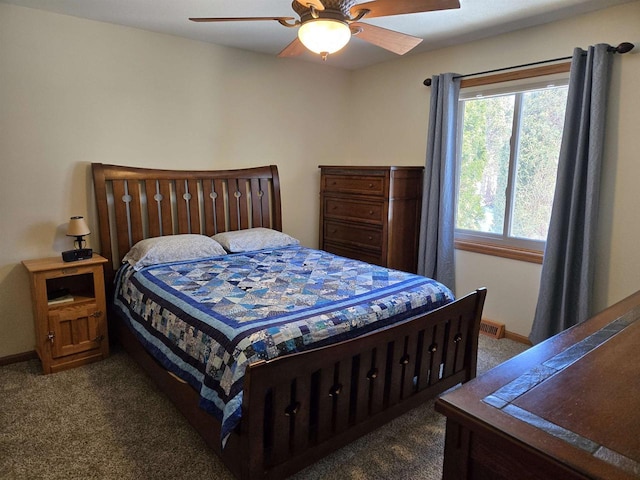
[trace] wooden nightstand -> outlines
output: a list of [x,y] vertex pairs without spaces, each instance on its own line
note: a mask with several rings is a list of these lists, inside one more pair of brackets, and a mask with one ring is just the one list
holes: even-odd
[[[42,363],[44,374],[52,373],[106,358],[109,352],[103,265],[109,260],[95,253],[91,259],[65,263],[60,257],[26,260],[22,262],[29,272],[33,305],[36,339],[36,350]],[[49,299],[58,294],[57,300]]]

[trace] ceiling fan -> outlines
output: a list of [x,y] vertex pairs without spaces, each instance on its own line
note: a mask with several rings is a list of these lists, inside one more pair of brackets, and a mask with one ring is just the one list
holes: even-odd
[[286,27],[299,27],[297,38],[279,53],[278,57],[290,57],[302,54],[306,48],[318,54],[325,60],[329,54],[337,52],[349,42],[351,36],[355,35],[368,42],[400,55],[407,53],[421,42],[421,38],[361,22],[360,19],[460,8],[459,0],[374,0],[362,3],[356,3],[357,0],[293,0],[292,7],[299,17],[299,21],[292,17],[232,17],[188,18],[195,22],[271,21],[276,21]]

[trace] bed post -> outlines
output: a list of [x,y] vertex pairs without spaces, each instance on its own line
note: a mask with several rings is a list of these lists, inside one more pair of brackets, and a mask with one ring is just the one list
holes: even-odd
[[478,345],[480,330],[481,319],[485,300],[486,299],[487,289],[483,287],[476,290],[477,296],[476,317],[472,323],[473,329],[471,336],[471,341],[468,345],[467,357],[470,363],[467,370],[467,374],[464,381],[465,382],[469,381],[475,378],[477,373],[477,363]]
[[276,165],[270,165],[271,172],[273,193],[273,209],[274,213],[273,222],[273,229],[280,231],[282,231],[282,220],[281,199],[281,195],[278,170]]
[[92,167],[93,181],[97,206],[99,232],[100,250],[101,255],[109,260],[105,267],[105,277],[106,285],[110,286],[115,273],[110,235],[108,206],[105,175],[103,165],[99,163],[92,163]]

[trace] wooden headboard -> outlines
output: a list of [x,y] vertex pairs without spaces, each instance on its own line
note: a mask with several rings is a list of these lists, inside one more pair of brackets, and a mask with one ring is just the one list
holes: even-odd
[[282,230],[280,189],[277,166],[267,166],[244,169],[213,171],[160,170],[92,163],[92,169],[99,224],[99,236],[102,255],[112,261],[105,267],[107,280],[111,280],[123,257],[136,242],[145,238],[168,235],[190,233],[213,235],[219,232],[258,227],[264,227]]

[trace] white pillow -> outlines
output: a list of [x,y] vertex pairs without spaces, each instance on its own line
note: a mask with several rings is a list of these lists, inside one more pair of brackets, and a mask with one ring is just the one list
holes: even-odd
[[236,253],[267,248],[274,248],[283,247],[289,245],[298,245],[300,241],[286,234],[272,229],[259,227],[241,230],[219,233],[211,237],[222,245],[227,252]]
[[204,235],[196,234],[180,234],[160,237],[154,237],[142,240],[136,243],[124,257],[123,262],[127,262],[133,266],[136,272],[144,267],[157,264],[187,260],[191,260],[221,255],[225,255],[227,253],[221,245],[211,238]]

